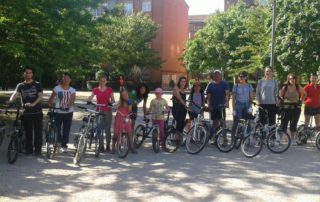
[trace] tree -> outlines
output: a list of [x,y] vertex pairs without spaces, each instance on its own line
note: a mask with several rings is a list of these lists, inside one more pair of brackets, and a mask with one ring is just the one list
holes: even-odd
[[289,72],[305,76],[319,71],[320,63],[319,59],[320,53],[320,0],[284,0],[282,1],[277,1],[277,7],[278,9],[277,22],[276,54],[277,58],[276,69],[280,77],[284,78]]
[[204,28],[196,33],[195,39],[189,41],[184,55],[184,59],[188,71],[193,74],[196,74],[217,68],[228,70],[233,75],[238,73],[239,71],[246,70],[252,74],[266,65],[269,53],[269,45],[270,41],[269,37],[270,15],[270,8],[266,7],[258,6],[247,8],[243,2],[239,2],[237,5],[226,12],[222,13],[218,12],[212,15],[208,20]]
[[111,22],[108,24],[102,24],[98,27],[101,34],[101,40],[98,44],[104,59],[103,61],[113,68],[116,68],[119,74],[128,75],[133,67],[137,66],[142,69],[149,68],[155,68],[160,67],[162,61],[157,54],[151,47],[152,40],[156,37],[158,26],[150,17],[141,13],[137,13],[130,16],[116,15],[105,15],[105,21]]

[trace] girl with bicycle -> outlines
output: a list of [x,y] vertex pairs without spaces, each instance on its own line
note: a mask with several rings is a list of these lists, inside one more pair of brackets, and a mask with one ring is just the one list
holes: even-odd
[[281,129],[286,132],[287,130],[288,123],[290,122],[290,132],[292,143],[292,144],[296,144],[295,135],[297,128],[297,124],[300,116],[301,108],[301,103],[303,99],[304,95],[304,91],[303,89],[299,84],[297,77],[293,74],[289,73],[287,77],[287,80],[284,86],[282,87],[280,95],[282,97],[283,101],[282,105],[283,109],[283,111],[281,123]]
[[163,98],[162,99],[163,90],[160,88],[156,88],[155,92],[156,98],[152,99],[150,105],[148,112],[150,113],[151,111],[152,115],[152,121],[153,125],[157,125],[159,126],[160,134],[160,143],[162,148],[165,149],[165,145],[164,142],[165,138],[165,134],[164,130],[165,130],[164,125],[165,121],[164,112],[168,112],[169,109],[167,101]]
[[[106,141],[106,152],[110,152],[111,132],[112,112],[112,107],[106,105],[110,104],[115,102],[113,91],[113,89],[105,84],[107,84],[107,76],[102,74],[99,78],[99,86],[95,88],[92,90],[92,94],[89,96],[87,101],[90,103],[92,100],[94,96],[96,96],[97,104],[105,104],[106,106],[100,107],[96,109],[99,110],[104,113],[104,117],[102,123],[105,125],[101,126],[105,129]],[[104,151],[104,147],[102,144],[101,148],[102,152]]]
[[186,94],[185,90],[187,89],[187,78],[183,76],[179,78],[177,85],[174,86],[173,93],[172,101],[173,103],[172,114],[177,123],[176,128],[178,131],[182,133],[184,128],[187,111],[186,106],[187,108],[186,101]]
[[190,122],[188,123],[189,129],[194,119],[197,118],[201,111],[201,108],[204,107],[204,91],[201,87],[201,85],[199,81],[198,80],[193,84],[190,95],[188,98],[189,103],[190,101],[190,109],[188,112],[190,120]]
[[132,132],[131,119],[127,119],[130,121],[126,122],[125,123],[125,118],[131,115],[132,113],[132,102],[129,97],[128,91],[123,89],[120,93],[120,99],[117,108],[117,110],[114,123],[114,134],[112,144],[112,149],[111,153],[115,154],[115,147],[118,139],[123,131],[123,130],[127,132],[129,136],[129,146],[132,153],[136,153],[136,152],[133,145]]
[[[76,96],[76,90],[72,87],[70,85],[71,81],[71,77],[70,74],[64,74],[60,83],[54,88],[52,93],[48,101],[48,105],[53,108],[53,101],[55,97],[56,99],[55,104],[55,108],[67,109],[65,110],[56,110],[55,122],[57,127],[58,135],[60,138],[61,143],[61,147],[60,152],[63,153],[67,152],[67,144],[69,140],[70,128],[71,128],[73,113],[74,110],[73,107]],[[62,136],[61,133],[61,125],[62,127]]]
[[253,88],[251,84],[247,83],[247,72],[243,71],[239,73],[238,79],[238,83],[233,86],[232,93],[232,106],[234,119],[232,129],[232,133],[235,134],[238,124],[238,123],[241,118],[246,118],[247,113],[252,113],[251,103],[253,94]]
[[[147,111],[146,106],[147,101],[149,92],[149,88],[148,87],[145,83],[139,83],[135,89],[130,93],[130,98],[132,101],[132,111],[134,114],[138,114],[138,106],[142,101],[143,105],[143,113],[145,117]],[[137,117],[133,117],[132,122],[132,127],[134,130],[135,122],[135,118]]]

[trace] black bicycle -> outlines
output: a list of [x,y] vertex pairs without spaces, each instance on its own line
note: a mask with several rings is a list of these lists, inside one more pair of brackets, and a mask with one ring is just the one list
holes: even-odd
[[183,136],[182,135],[175,127],[175,120],[173,119],[170,125],[170,116],[172,109],[172,107],[170,107],[170,111],[169,109],[167,113],[167,118],[165,121],[165,138],[164,142],[165,146],[165,151],[172,153],[178,150],[181,145],[183,140]]
[[7,154],[8,163],[12,164],[16,162],[19,153],[23,153],[25,149],[26,144],[26,140],[25,135],[23,132],[23,128],[22,124],[23,118],[20,114],[21,106],[16,106],[16,110],[13,112],[8,110],[7,109],[5,113],[14,113],[16,114],[14,122],[13,121],[14,130],[12,134],[10,134],[10,139],[8,147]]
[[48,115],[49,119],[47,123],[46,130],[45,129],[46,141],[46,155],[48,159],[53,159],[56,153],[58,146],[59,137],[58,136],[59,133],[55,122],[56,114],[56,110],[67,111],[69,110],[67,109],[57,108],[53,107],[49,107]]

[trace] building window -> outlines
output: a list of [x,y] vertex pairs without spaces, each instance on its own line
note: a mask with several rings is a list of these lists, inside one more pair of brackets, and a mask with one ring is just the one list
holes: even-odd
[[151,12],[152,10],[152,5],[151,0],[147,0],[149,1],[143,1],[142,4],[142,12]]
[[133,13],[133,3],[124,3],[124,11],[126,15],[132,15]]

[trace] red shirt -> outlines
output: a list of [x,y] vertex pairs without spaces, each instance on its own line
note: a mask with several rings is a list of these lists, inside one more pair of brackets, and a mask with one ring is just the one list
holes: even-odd
[[305,106],[310,107],[311,107],[315,108],[320,107],[320,86],[318,85],[317,84],[315,89],[312,83],[310,83],[304,87],[304,90],[306,93],[307,94],[305,102]]
[[[110,101],[111,95],[113,92],[113,91],[111,87],[107,87],[105,91],[102,91],[98,88],[100,87],[97,87],[93,89],[93,94],[96,96],[97,100],[97,104],[108,104]],[[109,107],[103,106],[102,108],[101,106],[101,111],[103,112],[107,111],[111,111],[111,108]],[[98,106],[96,110],[100,109],[99,108]]]

